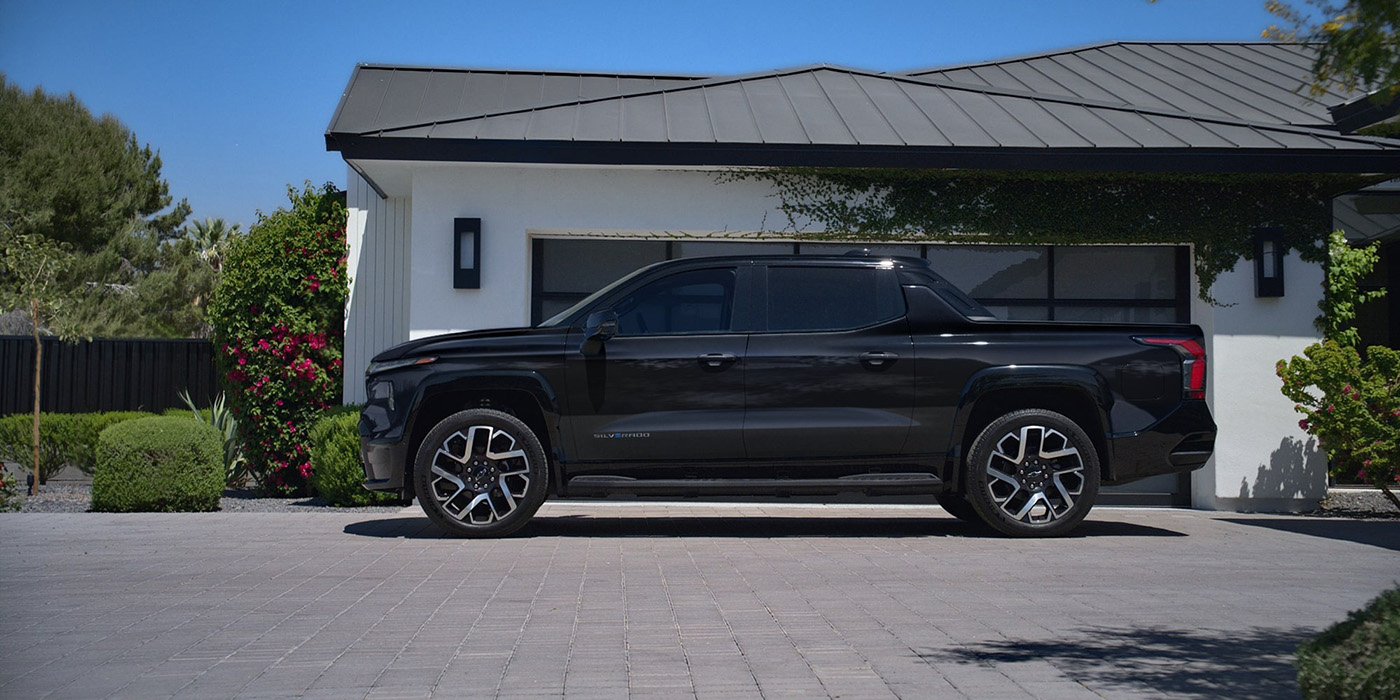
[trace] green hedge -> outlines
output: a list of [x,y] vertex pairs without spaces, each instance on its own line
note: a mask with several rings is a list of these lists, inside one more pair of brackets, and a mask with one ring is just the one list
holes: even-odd
[[1349,614],[1348,619],[1332,626],[1298,648],[1298,681],[1304,697],[1311,699],[1347,699],[1400,698],[1400,587],[1383,593],[1362,609]]
[[[67,465],[74,466],[91,475],[96,467],[96,452],[99,436],[104,429],[117,423],[151,415],[143,412],[123,411],[74,414],[40,413],[40,482],[46,481]],[[18,414],[0,417],[0,459],[17,463],[27,472],[32,468],[32,414]]]
[[[42,484],[68,464],[71,443],[69,439],[71,420],[67,414],[40,414],[40,479]],[[33,473],[32,414],[17,414],[0,417],[0,460],[17,463],[25,474]]]
[[163,416],[126,421],[109,427],[101,435],[97,452],[97,466],[92,485],[92,510],[104,512],[197,511],[217,510],[224,483],[222,435],[215,429],[191,417]]
[[333,506],[363,506],[390,503],[397,499],[397,495],[369,491],[363,487],[364,473],[359,461],[360,439],[357,427],[359,416],[359,406],[349,406],[330,409],[315,423],[310,433],[312,471],[310,482],[315,491]]
[[91,476],[95,471],[97,462],[97,451],[101,433],[110,426],[135,419],[149,417],[154,414],[137,411],[114,411],[82,414],[73,414],[72,437],[69,447],[68,462]]

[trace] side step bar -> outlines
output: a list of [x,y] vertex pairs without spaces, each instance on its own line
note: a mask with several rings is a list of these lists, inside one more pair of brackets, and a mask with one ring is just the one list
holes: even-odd
[[942,481],[936,476],[928,473],[871,473],[824,479],[637,479],[631,477],[594,475],[573,477],[567,481],[568,496],[601,496],[617,494],[668,496],[749,495],[779,496],[800,495],[825,495],[846,492],[861,492],[872,495],[940,493],[943,489]]

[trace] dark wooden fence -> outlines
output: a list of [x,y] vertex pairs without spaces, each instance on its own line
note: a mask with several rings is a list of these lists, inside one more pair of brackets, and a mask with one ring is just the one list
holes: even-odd
[[[67,413],[119,410],[143,410],[157,412],[167,408],[185,406],[177,394],[186,389],[199,405],[206,405],[218,391],[213,360],[213,346],[208,340],[186,339],[97,339],[66,344],[54,338],[43,338],[41,409],[48,412]],[[29,336],[0,336],[0,415],[32,411],[34,345]]]

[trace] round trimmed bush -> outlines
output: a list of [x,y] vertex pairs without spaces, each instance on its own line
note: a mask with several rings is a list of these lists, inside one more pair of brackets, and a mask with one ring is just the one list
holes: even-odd
[[312,471],[310,481],[314,490],[332,505],[354,507],[390,503],[398,499],[395,494],[368,491],[363,487],[364,473],[359,460],[360,438],[358,430],[359,406],[348,406],[330,411],[315,423],[310,433]]
[[1350,613],[1348,619],[1332,626],[1299,647],[1297,657],[1299,684],[1304,698],[1353,699],[1400,698],[1400,587],[1382,593],[1364,608]]
[[96,453],[101,433],[108,427],[123,422],[154,415],[148,412],[136,411],[111,411],[72,415],[75,422],[69,461],[86,474],[92,475],[96,467]]
[[92,510],[102,512],[140,512],[211,511],[217,509],[224,484],[223,453],[223,437],[216,429],[191,417],[162,416],[130,420],[112,425],[101,433],[97,451],[97,463],[92,486]]

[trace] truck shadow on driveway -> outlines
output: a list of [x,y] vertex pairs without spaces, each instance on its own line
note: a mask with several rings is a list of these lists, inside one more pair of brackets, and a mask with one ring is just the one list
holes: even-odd
[[1090,628],[1068,631],[1061,638],[1046,640],[996,640],[919,653],[920,657],[934,664],[956,662],[990,665],[1024,662],[1048,662],[1069,677],[1106,696],[1135,694],[1145,687],[1171,697],[1238,698],[1298,697],[1294,653],[1299,643],[1316,633],[1307,628],[1226,630],[1153,628]]
[[1298,534],[1370,545],[1400,552],[1400,520],[1362,520],[1315,518],[1257,518],[1222,518],[1224,522],[1271,529]]
[[[537,517],[511,537],[566,537],[589,538],[627,537],[766,538],[797,537],[868,538],[927,537],[1000,537],[988,529],[945,517],[916,518],[900,517],[844,517],[837,515],[818,517],[607,517],[569,515]],[[353,523],[342,529],[347,534],[366,537],[393,538],[448,538],[425,517],[399,516]],[[1069,537],[1186,537],[1184,533],[1140,524],[1089,520],[1079,526]]]

